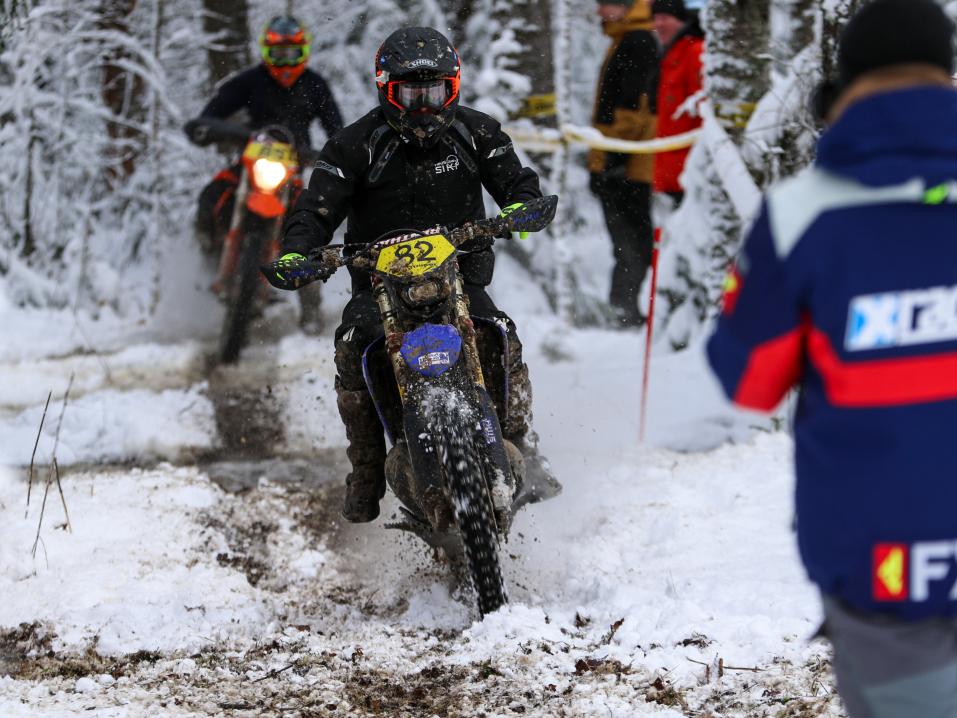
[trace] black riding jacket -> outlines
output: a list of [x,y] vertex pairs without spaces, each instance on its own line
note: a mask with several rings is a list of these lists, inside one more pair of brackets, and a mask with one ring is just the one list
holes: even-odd
[[[434,146],[425,149],[404,143],[377,107],[330,139],[321,152],[307,190],[303,192],[285,224],[283,251],[305,253],[329,243],[340,223],[348,217],[346,243],[367,243],[394,229],[422,230],[438,225],[453,228],[467,221],[484,218],[483,185],[500,207],[542,196],[536,172],[521,165],[510,140],[493,118],[467,107],[460,107],[450,128]],[[460,256],[460,267],[465,282],[485,286],[491,281],[494,259],[490,249]],[[369,288],[368,275],[352,272],[354,290]]]
[[264,64],[260,64],[229,77],[219,85],[215,95],[202,110],[200,117],[210,117],[224,119],[245,108],[250,118],[249,128],[256,129],[271,124],[281,124],[293,132],[297,147],[311,147],[309,128],[313,120],[318,119],[329,138],[342,129],[343,125],[339,109],[327,84],[319,74],[307,68],[290,88],[285,88],[270,76]]

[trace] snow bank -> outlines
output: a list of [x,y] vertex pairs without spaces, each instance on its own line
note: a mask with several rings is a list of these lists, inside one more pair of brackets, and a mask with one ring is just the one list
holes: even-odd
[[242,574],[218,565],[215,556],[226,547],[220,535],[202,525],[203,511],[215,505],[222,493],[194,470],[165,467],[152,471],[68,474],[63,480],[64,497],[73,531],[64,529],[66,518],[55,484],[48,495],[36,555],[31,555],[43,502],[43,475],[35,484],[26,518],[27,483],[7,472],[0,480],[0,565],[0,626],[15,626],[22,622],[47,621],[56,628],[58,647],[82,650],[92,639],[101,655],[147,650],[194,652],[209,644],[262,630],[270,619],[261,599]]
[[[70,401],[63,415],[62,429],[56,455],[61,466],[82,462],[148,461],[158,458],[178,458],[183,452],[212,448],[215,438],[215,423],[213,407],[205,393],[205,383],[182,390],[168,390],[157,392],[146,390],[119,391],[110,389],[94,392]],[[5,429],[0,434],[0,453],[10,464],[28,465],[43,413],[43,403],[11,415],[0,417]],[[56,430],[61,407],[61,401],[52,401],[44,426],[37,455],[38,461],[49,462],[56,442]]]

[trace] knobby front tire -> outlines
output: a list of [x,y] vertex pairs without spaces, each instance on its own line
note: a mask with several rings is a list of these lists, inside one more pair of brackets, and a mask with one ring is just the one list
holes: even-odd
[[221,338],[220,357],[222,363],[233,363],[237,361],[241,351],[245,344],[253,311],[253,307],[260,282],[259,273],[265,239],[263,228],[253,228],[247,220],[244,224],[242,235],[242,246],[240,258],[235,275],[232,279]]
[[469,572],[477,598],[479,611],[483,616],[496,610],[508,602],[501,573],[493,506],[485,484],[483,470],[484,462],[477,447],[474,432],[462,427],[447,425],[442,430],[439,454],[445,473],[456,522],[460,532]]

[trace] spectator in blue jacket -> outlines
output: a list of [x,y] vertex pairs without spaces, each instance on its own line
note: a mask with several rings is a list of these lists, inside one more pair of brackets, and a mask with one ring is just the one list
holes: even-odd
[[708,346],[709,360],[729,396],[741,406],[770,411],[794,385],[800,388],[795,424],[798,542],[806,569],[821,591],[839,691],[852,718],[944,718],[957,716],[957,273],[957,91],[952,87],[954,26],[933,0],[874,0],[853,17],[841,35],[838,83],[822,94],[829,128],[820,139],[815,166],[770,191],[728,283],[724,310]]

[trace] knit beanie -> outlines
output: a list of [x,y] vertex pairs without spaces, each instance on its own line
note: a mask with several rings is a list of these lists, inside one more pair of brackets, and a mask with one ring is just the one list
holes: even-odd
[[838,53],[839,85],[844,89],[862,74],[881,67],[900,64],[918,63],[934,65],[953,75],[954,68],[953,45],[954,25],[937,3],[932,0],[875,0],[865,6],[851,18],[842,33]]
[[652,14],[668,14],[673,16],[680,20],[687,22],[689,18],[688,12],[685,5],[684,0],[654,0],[652,7]]

